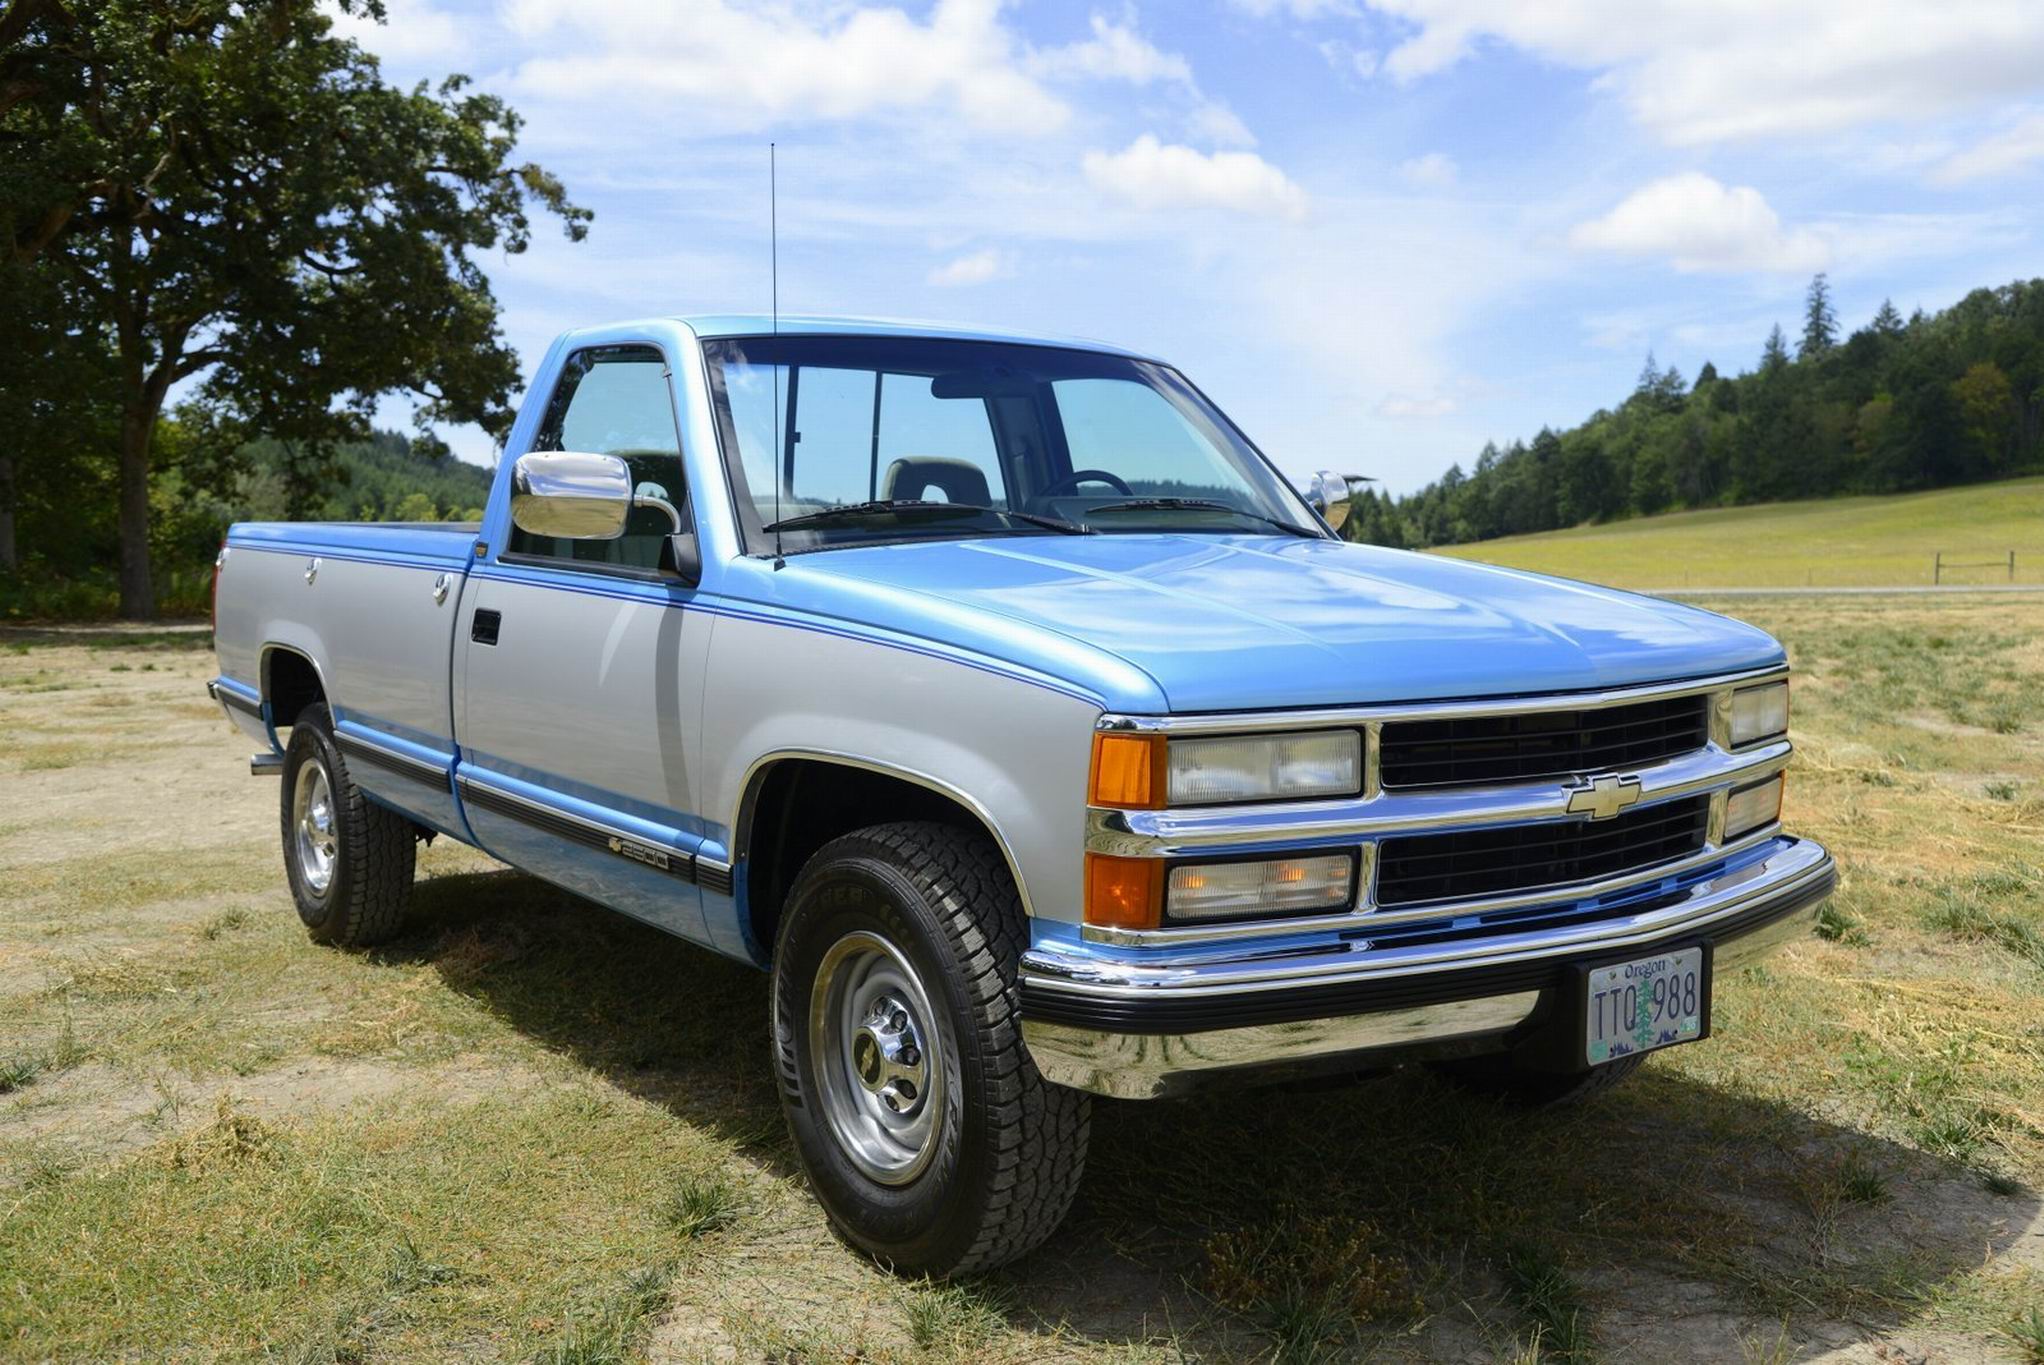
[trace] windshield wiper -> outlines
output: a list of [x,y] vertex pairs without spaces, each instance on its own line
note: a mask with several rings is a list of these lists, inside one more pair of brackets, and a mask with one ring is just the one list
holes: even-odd
[[914,499],[890,499],[835,506],[767,523],[762,529],[770,532],[801,529],[849,517],[888,514],[964,513],[996,516],[1066,534],[1082,535],[1097,534],[1093,529],[1056,518],[982,505]]
[[1174,510],[1218,511],[1258,521],[1292,535],[1304,538],[1323,539],[1323,535],[1317,530],[1237,507],[1217,500],[1195,498],[1157,497],[1121,501],[1092,506],[1086,509],[1087,513],[1122,511]]

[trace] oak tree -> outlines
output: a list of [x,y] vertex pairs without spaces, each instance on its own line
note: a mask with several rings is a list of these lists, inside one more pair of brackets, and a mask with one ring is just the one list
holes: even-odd
[[[541,166],[514,159],[520,120],[509,106],[457,76],[403,90],[384,82],[376,58],[338,33],[318,0],[8,0],[0,12],[0,214],[13,269],[48,283],[34,296],[62,298],[69,315],[44,322],[36,335],[111,351],[117,405],[121,612],[138,618],[154,613],[149,540],[152,440],[167,398],[178,385],[258,433],[295,442],[315,457],[338,440],[363,434],[377,396],[406,390],[420,397],[419,423],[474,422],[501,436],[519,371],[476,253],[526,249],[534,208],[557,215],[571,240],[584,237],[590,217]],[[341,7],[383,18],[379,0],[341,0]]]

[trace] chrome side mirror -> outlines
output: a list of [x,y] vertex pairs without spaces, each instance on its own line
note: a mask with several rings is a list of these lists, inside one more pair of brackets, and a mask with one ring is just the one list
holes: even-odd
[[633,499],[633,486],[627,462],[613,455],[571,452],[531,452],[516,459],[512,476],[511,513],[514,525],[530,534],[571,539],[608,540],[622,536]]
[[677,535],[686,529],[679,511],[664,498],[635,490],[627,462],[614,455],[576,452],[531,452],[516,459],[512,475],[511,512],[514,525],[530,534],[577,540],[612,540],[624,535],[629,513],[636,506],[654,506],[666,512]]
[[1315,473],[1309,483],[1306,495],[1309,504],[1333,530],[1339,531],[1349,515],[1352,481],[1360,481],[1360,476],[1347,476],[1330,470],[1322,470]]

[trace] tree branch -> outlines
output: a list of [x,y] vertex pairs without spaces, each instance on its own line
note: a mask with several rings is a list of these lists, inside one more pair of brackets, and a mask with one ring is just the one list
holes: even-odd
[[59,204],[51,207],[36,228],[25,237],[18,237],[13,245],[17,262],[25,264],[37,257],[63,230],[75,211],[75,205]]
[[300,261],[330,278],[339,278],[358,273],[362,268],[359,264],[347,266],[338,266],[319,260],[309,249],[300,253]]
[[174,367],[173,381],[186,378],[214,364],[229,358],[230,353],[227,349],[219,347],[204,347],[185,354]]

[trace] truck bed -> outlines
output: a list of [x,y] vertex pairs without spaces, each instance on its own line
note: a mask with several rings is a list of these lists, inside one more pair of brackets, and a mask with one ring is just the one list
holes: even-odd
[[[245,729],[258,736],[292,724],[305,695],[324,694],[340,744],[360,746],[362,785],[371,795],[431,826],[459,833],[449,778],[456,753],[451,684],[455,619],[480,528],[471,523],[239,523],[230,529],[216,590],[216,640],[222,668],[219,687],[232,712],[238,703]],[[309,669],[317,687],[279,686],[279,676],[306,678]]]
[[386,522],[248,522],[232,526],[228,539],[230,547],[337,557],[366,555],[460,567],[468,562],[481,525],[469,522],[390,523]]

